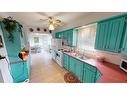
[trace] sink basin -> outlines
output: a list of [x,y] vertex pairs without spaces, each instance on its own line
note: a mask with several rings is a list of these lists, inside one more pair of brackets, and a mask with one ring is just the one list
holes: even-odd
[[81,60],[86,60],[91,59],[87,57],[82,55],[79,55],[73,52],[71,52],[67,53],[78,58],[83,59]]
[[82,60],[86,60],[91,59],[85,56],[79,55],[78,55],[75,57],[82,59]]

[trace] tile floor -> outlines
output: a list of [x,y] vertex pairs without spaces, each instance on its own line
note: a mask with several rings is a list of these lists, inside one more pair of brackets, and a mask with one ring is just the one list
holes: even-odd
[[59,66],[55,61],[53,61],[51,56],[50,53],[49,53],[45,51],[40,52],[42,53],[32,54],[31,57],[31,62],[32,60],[31,65],[31,70],[30,79],[30,83],[65,83],[64,79],[64,75],[67,71]]

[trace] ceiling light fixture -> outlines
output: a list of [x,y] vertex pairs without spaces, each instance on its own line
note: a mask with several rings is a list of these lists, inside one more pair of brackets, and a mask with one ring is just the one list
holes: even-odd
[[49,26],[49,30],[54,30],[55,28],[53,24],[50,24]]

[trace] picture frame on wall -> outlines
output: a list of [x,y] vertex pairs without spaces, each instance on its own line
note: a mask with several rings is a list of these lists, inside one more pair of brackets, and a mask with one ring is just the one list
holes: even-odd
[[34,37],[34,43],[39,43],[39,37]]

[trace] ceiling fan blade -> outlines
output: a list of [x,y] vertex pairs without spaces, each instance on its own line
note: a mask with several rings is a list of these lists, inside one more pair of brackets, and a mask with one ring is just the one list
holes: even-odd
[[56,21],[56,23],[61,23],[61,20],[58,19],[54,21]]
[[47,21],[49,19],[39,19],[42,21]]

